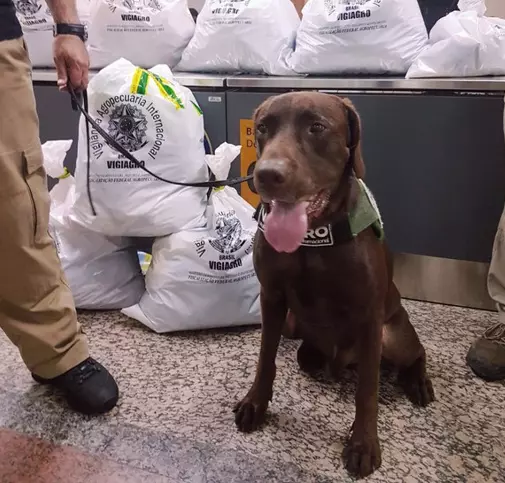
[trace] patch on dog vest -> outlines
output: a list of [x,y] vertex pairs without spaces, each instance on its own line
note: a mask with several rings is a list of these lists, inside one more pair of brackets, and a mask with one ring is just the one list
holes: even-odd
[[383,222],[376,202],[370,190],[361,179],[358,179],[358,183],[360,191],[356,205],[348,217],[349,223],[353,237],[355,237],[371,225],[381,242],[384,238],[384,233]]
[[[342,220],[331,224],[323,225],[313,229],[308,230],[301,246],[308,247],[326,247],[340,244],[351,241],[367,228],[372,227],[378,239],[382,241],[384,238],[384,232],[382,219],[376,202],[371,192],[362,180],[357,180],[359,188],[359,195],[355,206],[348,216]],[[262,204],[257,208],[254,218],[258,223],[258,227],[260,231],[264,232],[264,222],[267,214]]]

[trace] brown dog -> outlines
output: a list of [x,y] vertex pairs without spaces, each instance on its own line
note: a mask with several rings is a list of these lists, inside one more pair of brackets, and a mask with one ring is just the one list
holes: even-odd
[[360,181],[365,171],[360,148],[360,120],[350,101],[322,93],[298,92],[272,97],[263,103],[254,114],[258,153],[254,182],[261,197],[259,229],[255,242],[254,258],[257,275],[261,284],[262,330],[261,348],[255,381],[247,396],[235,407],[235,420],[240,431],[254,431],[263,422],[273,389],[276,354],[289,309],[291,325],[296,319],[296,331],[303,340],[298,352],[300,369],[313,373],[327,366],[335,373],[352,364],[357,364],[358,376],[355,419],[351,436],[343,455],[347,471],[361,477],[368,475],[381,465],[381,453],[377,431],[379,370],[381,357],[399,368],[399,380],[410,400],[417,405],[425,406],[434,400],[434,393],[425,369],[425,352],[401,302],[400,296],[392,280],[392,262],[382,237],[382,225],[371,196]]

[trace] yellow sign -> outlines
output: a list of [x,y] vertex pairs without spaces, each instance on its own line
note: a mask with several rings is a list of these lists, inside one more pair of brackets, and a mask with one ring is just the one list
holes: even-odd
[[[254,124],[251,119],[240,119],[240,134],[241,156],[240,164],[241,166],[241,176],[243,177],[253,174],[257,156],[255,144]],[[260,198],[255,190],[253,180],[251,180],[246,183],[242,183],[240,189],[241,196],[251,205],[256,208],[260,202]]]

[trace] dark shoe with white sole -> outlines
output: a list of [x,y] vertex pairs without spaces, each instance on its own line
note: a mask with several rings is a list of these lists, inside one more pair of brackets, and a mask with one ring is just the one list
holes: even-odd
[[483,335],[474,342],[468,352],[466,359],[467,364],[477,376],[487,381],[497,381],[505,379],[505,323],[498,323],[485,331]]
[[114,379],[108,371],[100,364],[92,358],[88,358],[77,366],[63,374],[53,379],[45,379],[32,373],[33,379],[39,383],[53,386],[63,392],[70,406],[75,410],[81,413],[89,415],[106,413],[115,407],[117,403],[119,395],[118,387]]

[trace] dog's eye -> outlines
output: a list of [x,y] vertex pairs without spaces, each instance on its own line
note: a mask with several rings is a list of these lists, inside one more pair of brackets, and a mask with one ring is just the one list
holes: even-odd
[[311,126],[310,128],[310,132],[313,133],[319,133],[323,132],[326,128],[322,123],[318,122],[314,122]]
[[267,128],[265,124],[260,123],[260,124],[257,125],[256,129],[259,134],[266,134],[267,132]]

